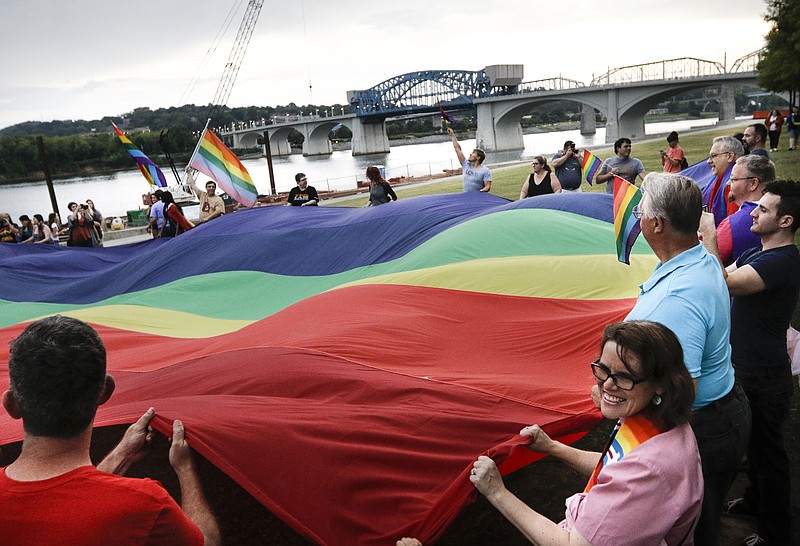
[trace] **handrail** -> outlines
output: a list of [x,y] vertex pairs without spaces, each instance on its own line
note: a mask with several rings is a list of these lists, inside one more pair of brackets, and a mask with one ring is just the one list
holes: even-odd
[[656,80],[666,80],[724,74],[726,69],[721,63],[690,57],[679,58],[659,61],[610,69],[605,73],[593,79],[590,85],[597,86],[625,83],[632,83]]

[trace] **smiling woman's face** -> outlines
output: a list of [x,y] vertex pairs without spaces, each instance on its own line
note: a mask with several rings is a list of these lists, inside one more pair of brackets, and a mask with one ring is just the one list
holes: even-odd
[[[632,390],[623,390],[614,383],[610,376],[604,381],[596,380],[600,389],[601,401],[601,411],[607,419],[617,419],[632,416],[643,410],[652,400],[656,393],[652,384],[648,380],[635,384]],[[605,345],[598,363],[608,369],[611,374],[616,374],[632,376],[636,379],[640,378],[641,367],[634,355],[628,353],[627,358],[631,371],[627,368],[617,354],[617,344],[609,340]]]

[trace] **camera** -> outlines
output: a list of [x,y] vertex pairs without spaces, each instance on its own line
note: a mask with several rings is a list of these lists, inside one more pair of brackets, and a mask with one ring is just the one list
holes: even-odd
[[88,209],[88,205],[86,204],[81,204],[81,209]]

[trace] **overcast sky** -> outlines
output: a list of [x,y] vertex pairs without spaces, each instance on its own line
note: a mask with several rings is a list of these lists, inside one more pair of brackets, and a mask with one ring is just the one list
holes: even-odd
[[[523,64],[526,82],[561,75],[588,83],[594,75],[615,67],[681,57],[696,57],[731,64],[738,58],[761,48],[769,25],[762,19],[767,6],[763,0],[671,0],[541,2],[537,0],[435,0],[374,0],[266,0],[228,102],[228,106],[345,103],[347,90],[368,88],[394,76],[413,71],[441,69],[479,70],[490,64]],[[56,119],[93,119],[124,114],[138,107],[152,108],[211,103],[247,5],[247,0],[141,0],[134,2],[111,0],[0,0],[0,25],[3,47],[0,57],[0,128],[26,121],[50,121]],[[229,27],[213,53],[209,50],[233,6],[239,6]],[[195,75],[198,83],[185,95]]]

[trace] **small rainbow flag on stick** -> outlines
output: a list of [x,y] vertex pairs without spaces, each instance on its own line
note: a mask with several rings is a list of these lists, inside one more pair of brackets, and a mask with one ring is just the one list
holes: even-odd
[[603,162],[596,156],[584,148],[583,152],[582,167],[585,178],[588,184],[592,185],[594,177],[601,167]]
[[615,175],[614,179],[613,206],[614,228],[617,252],[619,261],[629,265],[632,247],[641,230],[639,220],[633,214],[633,208],[641,203],[642,195],[641,190],[627,181]]
[[437,100],[441,115],[446,127],[452,127],[455,123],[455,119],[444,111],[441,105],[441,102]]
[[255,204],[258,194],[249,173],[236,156],[224,144],[215,133],[206,126],[188,166],[205,174],[215,180],[219,187],[232,198],[246,206],[251,207]]
[[162,171],[144,153],[140,151],[124,133],[112,122],[112,126],[118,137],[125,147],[130,156],[134,159],[143,175],[151,186],[167,187],[166,179]]

